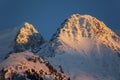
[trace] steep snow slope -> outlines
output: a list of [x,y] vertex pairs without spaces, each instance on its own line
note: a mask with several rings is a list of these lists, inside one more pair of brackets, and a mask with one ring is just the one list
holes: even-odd
[[59,70],[60,66],[64,72],[70,76],[71,80],[118,80],[120,79],[119,74],[120,76],[120,57],[118,56],[120,53],[120,38],[110,29],[102,22],[93,17],[88,15],[83,15],[75,14],[73,15],[67,19],[65,21],[62,25],[52,37],[50,41],[42,46],[42,49],[38,54],[47,58],[50,62],[55,67]]
[[92,46],[88,46],[91,47],[91,50],[87,51],[86,52],[86,48],[81,51],[77,52],[77,51],[71,48],[67,49],[69,48],[63,47],[63,48],[67,50],[63,52],[62,53],[61,55],[60,53],[62,52],[58,52],[59,54],[56,54],[55,57],[49,57],[48,59],[51,64],[55,66],[54,67],[58,68],[59,71],[59,66],[61,66],[63,71],[69,76],[70,76],[71,80],[119,80],[120,78],[120,58],[115,54],[116,53],[112,51],[105,46],[103,45],[99,45],[99,50],[98,50],[96,45],[92,44],[90,45]]
[[20,53],[14,53],[10,55],[7,59],[0,64],[0,80],[10,80],[8,79],[13,80],[57,80],[55,79],[60,80],[67,80],[70,78],[66,77],[63,73],[59,73],[55,71],[57,70],[55,69],[51,66],[49,62],[46,61],[38,56],[36,56],[32,53],[28,52],[22,52]]

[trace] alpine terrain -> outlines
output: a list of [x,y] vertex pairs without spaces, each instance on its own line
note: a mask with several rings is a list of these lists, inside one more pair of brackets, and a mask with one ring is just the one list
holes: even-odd
[[[103,23],[103,22],[89,15],[86,15],[74,14],[65,20],[53,35],[49,41],[46,41],[32,25],[28,23],[25,23],[21,28],[17,29],[16,34],[13,39],[7,41],[7,43],[2,45],[5,45],[3,50],[1,51],[0,56],[2,56],[3,55],[2,51],[4,51],[4,55],[5,59],[1,58],[0,69],[0,80],[120,80],[120,37]],[[6,47],[6,44],[11,48],[9,51]],[[8,34],[6,37],[10,37]],[[0,38],[0,40],[3,40],[3,38]]]
[[1,32],[0,43],[1,47],[0,45],[0,51],[3,53],[0,53],[0,61],[2,61],[6,56],[7,55],[11,54],[9,53],[13,53],[22,52],[28,50],[31,52],[35,52],[34,53],[40,50],[40,44],[41,46],[44,42],[45,44],[45,41],[41,35],[35,28],[34,26],[26,22],[24,24],[19,27],[17,27],[11,30],[12,29],[9,29],[3,32]]

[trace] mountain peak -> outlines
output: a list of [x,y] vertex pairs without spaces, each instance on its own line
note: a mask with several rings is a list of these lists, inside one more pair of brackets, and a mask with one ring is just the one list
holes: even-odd
[[23,26],[20,30],[19,34],[17,36],[16,42],[19,43],[23,43],[23,44],[28,42],[28,36],[30,36],[39,32],[32,26],[34,25],[32,25],[27,22],[25,22]]
[[[84,15],[74,14],[64,21],[64,22],[54,35],[52,37],[50,41],[42,46],[42,49],[38,53],[39,55],[44,57],[48,57],[47,59],[53,64],[58,67],[61,65],[64,72],[70,75],[70,79],[73,80],[111,80],[109,79],[115,80],[113,79],[118,80],[120,79],[119,74],[120,74],[119,70],[120,64],[119,60],[120,60],[119,55],[118,57],[117,53],[120,54],[120,38],[110,29],[101,21],[93,17],[88,15]],[[108,76],[109,74],[110,78]]]
[[79,37],[77,38],[81,37],[85,37],[94,38],[98,35],[96,34],[100,34],[101,29],[103,32],[103,30],[107,30],[107,33],[108,31],[111,35],[115,33],[113,32],[101,21],[100,21],[93,17],[89,15],[84,15],[74,14],[67,19],[65,21],[62,25],[62,27],[58,30],[59,32],[58,36],[59,34],[59,36],[64,33],[66,32],[67,33],[66,36],[70,37],[68,38],[73,37],[77,37],[75,38]]
[[14,48],[15,51],[13,52],[21,52],[26,50],[30,50],[31,51],[32,49],[32,52],[37,52],[35,51],[39,50],[41,43],[42,45],[45,41],[41,35],[40,33],[39,35],[39,33],[32,24],[30,24],[27,22],[25,22],[24,25],[23,25],[18,33],[16,38],[15,39],[16,42]]
[[92,40],[91,39],[106,45],[108,47],[115,51],[120,49],[120,38],[110,29],[101,21],[100,21],[97,19],[89,15],[84,15],[74,14],[67,19],[65,21],[55,34],[53,36],[51,40],[56,40],[56,39],[61,42],[63,43],[67,43],[69,46],[69,44],[73,45],[72,43],[81,42],[82,39],[88,39]]

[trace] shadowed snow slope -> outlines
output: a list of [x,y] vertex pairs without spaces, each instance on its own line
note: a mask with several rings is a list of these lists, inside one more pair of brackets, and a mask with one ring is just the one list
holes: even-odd
[[56,80],[54,79],[61,80],[68,80],[68,79],[64,74],[56,72],[56,69],[55,69],[51,66],[49,62],[46,61],[38,56],[36,56],[32,53],[28,52],[23,52],[19,53],[14,53],[10,55],[7,59],[0,64],[0,80]]
[[0,63],[2,61],[7,54],[13,50],[14,42],[15,37],[18,31],[19,31],[19,27],[17,27],[15,28],[11,30],[12,29],[5,30],[1,32],[0,33]]
[[60,65],[65,73],[69,75],[72,80],[118,80],[120,79],[119,74],[120,76],[120,57],[118,56],[120,53],[120,38],[110,29],[102,22],[93,17],[88,15],[83,15],[75,14],[73,15],[67,19],[65,21],[62,25],[52,37],[50,41],[42,46],[42,48],[40,52],[38,52],[38,54],[47,58],[53,66],[59,69]]

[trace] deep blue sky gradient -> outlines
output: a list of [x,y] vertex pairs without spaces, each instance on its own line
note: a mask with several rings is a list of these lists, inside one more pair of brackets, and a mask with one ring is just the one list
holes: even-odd
[[39,31],[46,39],[49,39],[50,37],[56,30],[66,18],[75,13],[84,14],[88,14],[93,16],[100,20],[101,20],[108,26],[113,29],[116,28],[116,29],[120,29],[120,0],[0,0],[0,30],[16,27],[21,25],[25,22],[28,22],[34,25]]

